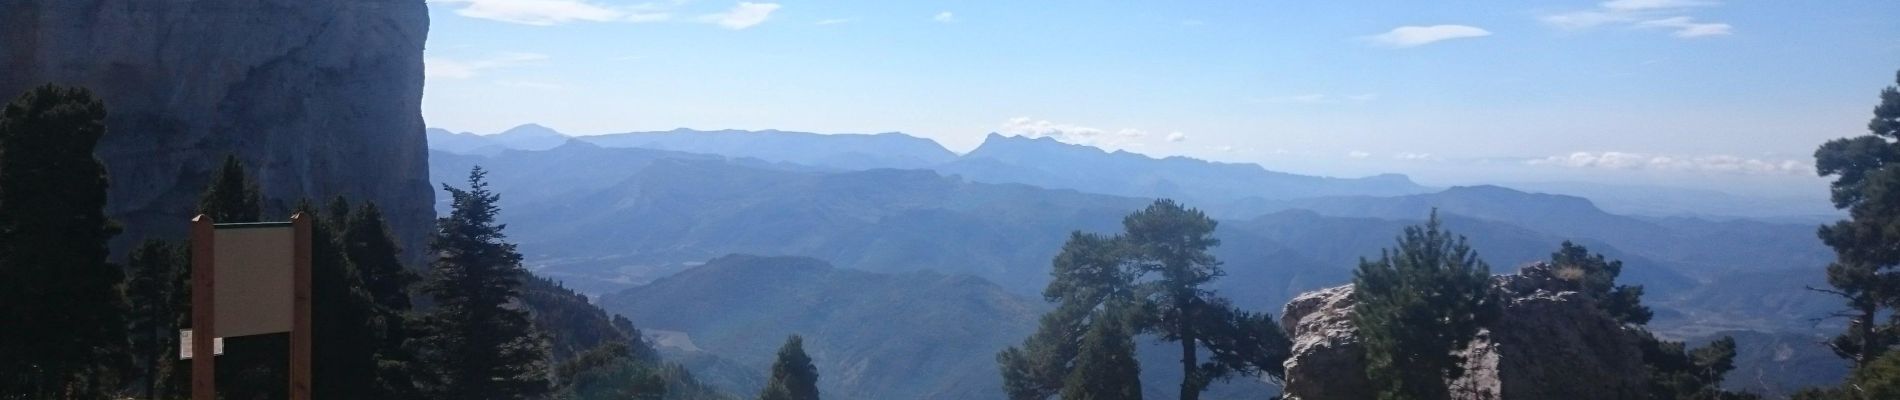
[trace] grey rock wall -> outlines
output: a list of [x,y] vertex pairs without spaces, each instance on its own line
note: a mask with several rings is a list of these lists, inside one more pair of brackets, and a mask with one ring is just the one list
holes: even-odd
[[109,108],[108,130],[97,152],[111,175],[109,213],[127,226],[116,248],[148,236],[181,237],[208,175],[228,153],[238,155],[261,181],[269,218],[280,218],[302,198],[324,201],[336,194],[379,203],[412,257],[417,255],[432,221],[433,192],[427,180],[427,153],[420,107],[423,83],[422,53],[429,22],[424,0],[0,0],[0,96],[9,99],[33,86],[51,83],[89,87]]

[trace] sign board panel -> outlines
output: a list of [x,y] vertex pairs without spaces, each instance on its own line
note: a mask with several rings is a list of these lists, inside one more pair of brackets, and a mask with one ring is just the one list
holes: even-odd
[[[192,330],[191,329],[180,330],[179,360],[192,359],[193,355],[194,346]],[[223,338],[214,338],[213,355],[224,355],[224,342]]]
[[220,338],[286,332],[292,331],[293,285],[295,231],[290,223],[252,223],[248,224],[215,224],[214,242],[215,286],[215,331]]

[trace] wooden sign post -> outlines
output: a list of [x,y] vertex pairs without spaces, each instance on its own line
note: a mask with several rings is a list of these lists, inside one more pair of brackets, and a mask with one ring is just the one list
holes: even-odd
[[209,216],[200,215],[193,219],[191,233],[193,295],[192,336],[192,395],[194,400],[217,400],[214,343],[218,338],[289,332],[290,343],[288,391],[291,400],[309,400],[311,387],[311,218],[294,214],[289,222],[215,224]]

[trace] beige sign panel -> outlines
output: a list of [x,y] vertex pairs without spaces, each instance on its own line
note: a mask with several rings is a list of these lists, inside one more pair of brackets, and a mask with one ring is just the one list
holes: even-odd
[[233,337],[291,331],[293,315],[294,228],[288,223],[219,225],[215,228],[214,241],[216,331],[220,337]]

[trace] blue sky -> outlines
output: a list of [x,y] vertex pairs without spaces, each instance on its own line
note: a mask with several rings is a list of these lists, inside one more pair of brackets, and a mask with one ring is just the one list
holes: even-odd
[[430,126],[487,134],[534,121],[574,135],[670,129],[777,129],[833,133],[903,132],[936,140],[955,151],[971,150],[990,132],[1036,135],[1147,154],[1257,163],[1279,170],[1343,177],[1398,171],[1432,184],[1535,181],[1580,181],[1681,185],[1748,193],[1823,195],[1810,166],[1812,148],[1830,138],[1862,134],[1879,89],[1894,83],[1900,51],[1900,1],[1784,1],[1640,0],[1550,2],[1452,1],[1285,2],[905,1],[770,2],[563,0],[432,0],[424,112]]

